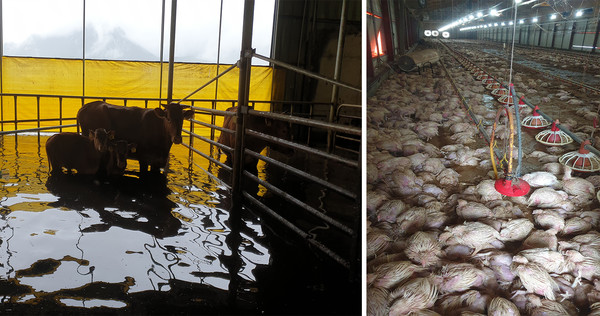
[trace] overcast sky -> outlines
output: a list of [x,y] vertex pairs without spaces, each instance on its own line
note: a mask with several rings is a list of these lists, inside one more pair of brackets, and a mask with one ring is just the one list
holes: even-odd
[[[83,20],[83,0],[2,0],[3,32],[6,55],[32,55],[42,57],[58,57],[81,58],[82,48],[76,49],[77,40],[81,47],[81,36]],[[86,58],[117,58],[124,55],[126,59],[158,59],[160,47],[162,0],[86,0]],[[219,23],[220,0],[177,0],[176,61],[216,63]],[[220,62],[225,63],[234,63],[239,58],[244,4],[244,0],[224,0]],[[274,0],[257,0],[255,7],[253,38],[253,47],[261,54],[269,56],[270,52],[274,11]],[[165,32],[164,61],[168,60],[171,0],[165,0]],[[129,41],[152,55],[143,55],[133,48],[123,52]],[[138,54],[140,58],[130,57],[131,54]]]

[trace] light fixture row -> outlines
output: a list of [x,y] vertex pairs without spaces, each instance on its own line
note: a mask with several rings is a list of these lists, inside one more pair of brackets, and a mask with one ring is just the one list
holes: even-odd
[[[509,8],[511,7],[499,10],[494,7],[489,9],[487,14],[483,11],[479,11],[473,14],[470,14],[438,29],[440,32],[471,22],[477,18],[481,18],[489,16],[495,17],[500,16],[503,11],[511,9]],[[499,26],[498,23],[489,23],[478,26],[474,26],[466,27],[460,29],[461,31],[466,30],[496,26]],[[529,0],[524,2],[521,0],[513,0],[518,5],[525,5],[536,1],[538,0]],[[580,9],[575,13],[575,17],[579,17],[583,16],[584,11]],[[559,16],[555,13],[549,16],[550,20],[554,20]],[[534,17],[530,19],[532,23],[536,23],[540,20],[538,17]],[[525,19],[519,20],[519,24],[525,24]],[[504,22],[500,22],[500,26],[504,26],[507,24]],[[508,22],[507,21],[508,25],[512,25],[512,22]]]
[[[513,25],[513,21],[510,21],[506,22],[502,22],[498,23],[498,22],[483,24],[475,26],[471,26],[458,29],[461,31],[466,31],[483,28],[500,27],[508,25]],[[536,23],[540,20],[539,19],[538,17],[535,17],[531,18],[531,23]],[[524,24],[526,21],[526,19],[520,19],[517,24]],[[576,17],[580,17],[582,14],[582,10],[576,12]],[[556,19],[556,14],[552,14],[550,17],[551,21]]]

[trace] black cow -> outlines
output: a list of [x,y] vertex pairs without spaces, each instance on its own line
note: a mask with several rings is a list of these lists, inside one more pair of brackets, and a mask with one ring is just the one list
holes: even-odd
[[172,144],[180,144],[182,140],[181,133],[184,118],[192,118],[195,113],[191,110],[184,111],[179,103],[171,103],[161,108],[148,109],[137,107],[128,107],[112,105],[102,101],[95,101],[84,105],[78,112],[77,119],[84,135],[97,128],[102,128],[115,131],[115,138],[125,140],[129,143],[136,144],[137,148],[135,152],[130,153],[131,158],[139,160],[140,172],[145,173],[150,165],[152,171],[159,171],[166,166]]
[[107,132],[103,129],[98,129],[91,132],[89,137],[84,136],[76,133],[66,132],[56,134],[48,138],[46,145],[46,151],[48,158],[50,167],[50,171],[55,173],[62,172],[64,167],[65,173],[74,173],[86,175],[96,175],[99,171],[105,167],[102,161],[104,160],[103,156],[109,151],[109,141],[113,134]]
[[[249,115],[248,114],[245,127],[254,131],[270,135],[286,140],[290,140],[290,134],[289,123],[281,121]],[[245,148],[253,151],[259,153],[267,146],[273,149],[280,151],[285,154],[290,154],[293,152],[287,147],[278,145],[253,136],[248,136],[244,141]],[[218,142],[232,148],[235,146],[235,133],[221,132]],[[225,116],[223,124],[224,128],[235,130],[237,125],[235,116]],[[244,165],[247,167],[253,166],[256,168],[257,159],[249,155],[244,155]],[[232,158],[230,152],[224,151],[227,156],[226,164],[232,165]],[[231,107],[226,110],[232,112],[237,112],[237,107]]]

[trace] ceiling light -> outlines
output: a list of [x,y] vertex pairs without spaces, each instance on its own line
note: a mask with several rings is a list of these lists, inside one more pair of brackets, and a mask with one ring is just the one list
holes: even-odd
[[517,3],[517,4],[522,2],[522,0],[516,0],[513,2]]
[[483,13],[481,12],[477,12],[477,17],[479,18],[483,17]]
[[575,16],[577,17],[581,17],[583,14],[583,10],[579,10],[577,11]]
[[536,17],[535,16],[532,20],[533,23],[537,23],[538,22],[538,18]]
[[556,14],[552,14],[550,17],[551,20],[557,19],[555,18],[557,17]]
[[513,25],[513,22],[511,21],[509,21],[509,25]]
[[503,23],[502,21],[501,26],[505,26],[506,25],[504,21]]
[[494,26],[497,27],[498,25],[498,23],[494,23]]
[[469,21],[470,20],[473,20],[475,18],[474,15],[473,16],[472,14],[468,16]]
[[519,20],[519,24],[524,24],[524,19],[520,19],[522,20]]

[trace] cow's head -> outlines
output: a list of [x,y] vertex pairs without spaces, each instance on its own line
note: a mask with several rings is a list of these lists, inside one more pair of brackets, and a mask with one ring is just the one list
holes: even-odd
[[124,140],[116,140],[118,141],[113,141],[109,147],[109,150],[112,151],[114,162],[119,170],[123,170],[126,168],[128,155],[131,152],[135,152],[136,144],[131,144]]
[[165,109],[160,108],[156,108],[154,112],[157,116],[165,121],[165,126],[168,132],[171,137],[171,141],[176,144],[180,144],[182,141],[182,136],[181,136],[183,121],[185,119],[189,119],[193,118],[194,114],[194,110],[189,110],[183,111],[183,107],[178,103],[173,102],[166,105],[162,105]]
[[113,138],[114,140],[115,132],[113,131],[107,132],[104,128],[100,128],[90,132],[89,137],[93,142],[94,146],[94,148],[98,151],[103,153],[107,151],[108,149],[109,143]]

